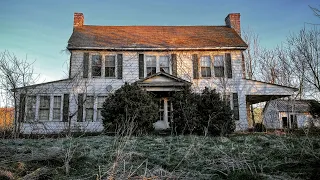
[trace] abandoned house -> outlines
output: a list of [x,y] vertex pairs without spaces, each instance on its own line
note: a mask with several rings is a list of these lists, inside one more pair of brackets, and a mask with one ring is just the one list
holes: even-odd
[[290,100],[280,99],[278,100],[274,100],[267,102],[265,107],[263,111],[263,123],[267,129],[291,129],[309,127],[311,126],[320,127],[320,118],[313,118],[310,112],[311,108],[311,101],[317,102],[314,100]]
[[170,92],[179,91],[185,86],[191,86],[193,91],[200,92],[206,87],[222,92],[229,101],[234,113],[233,117],[236,123],[236,130],[247,130],[248,126],[248,120],[251,116],[248,108],[252,104],[292,95],[295,89],[288,87],[246,79],[243,51],[247,50],[247,45],[241,37],[240,22],[240,13],[229,14],[225,19],[225,25],[217,26],[101,26],[84,24],[84,15],[80,13],[74,13],[73,31],[67,47],[70,53],[70,59],[69,78],[15,89],[15,93],[20,103],[16,109],[18,114],[16,118],[20,124],[19,129],[23,134],[38,133],[59,133],[67,130],[76,131],[96,132],[103,130],[101,108],[106,96],[122,86],[126,82],[130,83],[137,82],[139,86],[158,95],[160,107],[160,117],[155,125],[156,130],[170,128],[171,112],[174,108],[168,99]]

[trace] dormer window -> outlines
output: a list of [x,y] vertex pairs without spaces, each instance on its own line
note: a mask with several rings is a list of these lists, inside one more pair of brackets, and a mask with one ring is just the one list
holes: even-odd
[[146,56],[146,64],[147,76],[149,76],[156,73],[157,65],[156,60],[156,56]]
[[101,55],[92,55],[92,77],[101,77],[101,70],[102,64]]

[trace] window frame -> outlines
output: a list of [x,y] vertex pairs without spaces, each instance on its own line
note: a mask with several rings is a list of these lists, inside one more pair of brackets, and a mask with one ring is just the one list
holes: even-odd
[[[38,118],[36,116],[37,114],[37,96],[35,95],[27,95],[26,100],[25,116],[26,123],[27,122],[34,121]],[[31,100],[31,97],[35,99],[33,99],[34,101],[32,107],[30,107],[30,104],[29,104]],[[34,114],[33,113],[33,118],[29,118],[29,114],[31,111],[29,110],[32,110]]]
[[[221,78],[225,77],[226,73],[225,72],[226,67],[225,69],[225,59],[224,55],[214,55],[213,58],[214,56],[213,60],[214,59],[213,63],[214,77],[217,78]],[[220,65],[221,66],[216,66],[216,57],[221,57],[222,62],[222,66]],[[217,71],[217,68],[222,68],[222,75],[219,75]]]
[[[39,96],[39,100],[38,115],[38,120],[41,121],[50,121],[50,113],[51,109],[50,108],[51,100],[51,96],[49,95],[41,95]],[[48,98],[49,100],[48,107],[41,107],[42,99],[43,98]],[[48,111],[48,115],[47,113],[48,118],[46,119],[40,119],[42,118],[41,115],[41,111]]]
[[[85,122],[93,122],[94,120],[94,114],[95,110],[94,106],[95,102],[95,96],[91,95],[87,95],[85,98],[84,104],[83,109],[84,107],[84,115],[83,117]],[[92,110],[92,119],[88,119],[87,116],[88,118],[88,113],[89,111],[87,110]],[[88,100],[90,99],[92,98],[92,102],[91,102]],[[89,104],[90,106],[89,108],[88,106]],[[88,103],[90,102],[91,103],[90,104]]]
[[147,70],[148,69],[147,62],[147,58],[151,56],[154,57],[155,57],[156,64],[155,68],[155,73],[153,74],[159,73],[161,71],[160,60],[161,57],[167,57],[168,59],[168,63],[169,67],[168,65],[169,72],[164,72],[172,75],[172,63],[171,56],[168,54],[144,54],[144,77],[147,77],[152,75],[154,74],[148,75]]
[[[101,78],[103,74],[102,72],[103,70],[102,71],[103,63],[102,65],[103,61],[103,56],[100,54],[91,54],[90,59],[90,65],[91,77],[94,78],[99,78],[99,77]],[[100,62],[100,66],[98,65],[93,65],[93,57],[96,56],[101,57]],[[93,75],[93,67],[100,67],[100,74],[99,76],[95,75]]]
[[[200,72],[201,78],[211,78],[212,76],[212,63],[211,56],[209,55],[204,55],[199,57],[201,58],[199,59],[200,63]],[[202,58],[207,57],[209,58],[209,62],[208,66],[203,66],[202,62],[204,62],[201,60],[206,60]],[[202,71],[203,73],[202,68],[206,68],[207,72],[206,70],[207,73],[205,74],[208,76],[203,76]],[[209,69],[209,70],[207,69],[208,67]]]
[[[52,104],[52,108],[49,109],[52,109],[52,121],[62,121],[62,116],[63,108],[62,110],[63,106],[63,96],[59,95],[53,95],[52,100],[53,101]],[[59,97],[60,99],[60,101],[59,106],[61,107],[55,107],[55,97]],[[59,118],[57,119],[55,119],[55,110],[59,110]]]
[[[116,74],[117,70],[116,72],[117,68],[117,56],[112,54],[106,54],[108,55],[104,55],[103,63],[103,67],[104,67],[102,71],[103,71],[102,74],[104,78],[116,78],[117,76]],[[113,69],[114,67],[114,75],[112,76],[106,76],[107,72],[106,74],[107,71],[105,70],[108,68],[113,68],[110,66],[111,67],[107,67],[107,62],[106,64],[107,58],[108,57],[114,57],[114,64]]]

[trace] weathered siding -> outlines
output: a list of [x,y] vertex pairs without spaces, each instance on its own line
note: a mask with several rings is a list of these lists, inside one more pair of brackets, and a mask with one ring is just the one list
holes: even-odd
[[[40,95],[50,94],[51,96],[58,95],[69,94],[69,115],[71,118],[72,129],[85,128],[89,131],[103,130],[101,122],[77,122],[78,94],[82,94],[95,97],[100,96],[105,96],[119,88],[126,82],[132,83],[139,80],[139,54],[156,56],[158,61],[160,56],[166,56],[171,57],[171,54],[176,54],[177,60],[177,77],[181,78],[192,83],[192,89],[196,92],[200,93],[206,86],[231,96],[234,92],[238,94],[239,110],[239,120],[236,121],[236,130],[246,130],[248,126],[246,104],[246,95],[291,95],[292,89],[250,80],[242,79],[243,72],[242,69],[242,55],[240,50],[228,51],[178,51],[158,52],[154,51],[142,52],[137,52],[129,51],[123,52],[119,51],[115,52],[107,51],[83,51],[73,50],[70,63],[70,75],[75,78],[30,87],[20,90],[21,93]],[[122,54],[123,59],[122,80],[117,77],[91,77],[92,73],[91,69],[92,55],[102,55],[102,67],[104,64],[104,57],[108,55]],[[231,53],[232,78],[214,78],[214,72],[213,62],[215,54],[225,56],[225,53]],[[211,78],[204,78],[194,79],[193,74],[193,68],[192,55],[197,54],[199,58],[202,56],[210,56],[212,64],[211,69]],[[32,129],[34,124],[36,129],[55,129],[60,132],[65,128],[65,122],[52,122],[52,113],[49,120],[38,123],[39,122],[23,123],[22,131],[26,133],[37,132],[41,131]],[[83,78],[83,63],[84,53],[89,53],[89,59],[88,78]],[[144,75],[146,78],[146,63],[144,63]],[[97,118],[97,112],[94,112],[94,117]],[[117,66],[114,73],[117,75]],[[225,75],[227,75],[227,71],[225,67]],[[159,63],[156,68],[159,70]],[[172,73],[172,66],[169,71]],[[54,132],[50,130],[45,132]],[[199,66],[199,74],[201,68]],[[97,102],[95,101],[95,109]],[[37,103],[37,108],[40,106]],[[271,126],[276,128],[276,125]],[[233,107],[232,100],[231,107]]]

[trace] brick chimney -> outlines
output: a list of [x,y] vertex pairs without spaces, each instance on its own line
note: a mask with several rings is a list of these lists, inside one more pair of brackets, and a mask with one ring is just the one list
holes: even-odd
[[233,28],[241,37],[240,21],[240,13],[230,13],[225,19],[226,26]]
[[75,12],[74,15],[74,22],[73,26],[74,28],[77,27],[82,27],[84,24],[84,18],[83,13],[79,13]]

